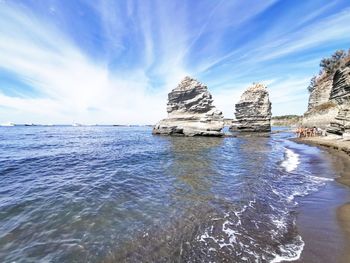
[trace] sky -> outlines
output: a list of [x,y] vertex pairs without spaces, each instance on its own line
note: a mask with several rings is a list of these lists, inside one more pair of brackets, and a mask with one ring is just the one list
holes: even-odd
[[234,117],[234,106],[243,91],[255,81],[268,85],[273,115],[302,114],[306,111],[308,96],[307,87],[312,76],[319,72],[319,61],[324,57],[329,57],[336,49],[350,49],[350,0],[344,0],[279,0],[200,0],[134,0],[109,1],[105,0],[0,0],[0,122],[58,124],[82,123],[87,124],[153,124],[166,116],[167,95],[187,74],[206,84],[213,97],[215,106],[228,118]]

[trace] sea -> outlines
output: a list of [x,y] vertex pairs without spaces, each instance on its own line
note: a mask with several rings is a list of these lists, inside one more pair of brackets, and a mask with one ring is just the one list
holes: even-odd
[[[334,184],[337,174],[325,157],[326,153],[315,147],[299,144],[289,140],[295,135],[286,130],[272,133],[265,136],[243,136],[218,138],[154,136],[150,127],[82,126],[78,127],[64,126],[16,126],[12,127],[0,127],[0,262],[279,262],[301,260],[304,248],[308,245],[297,222],[309,198],[325,191]],[[321,207],[323,202],[313,198],[312,206]]]

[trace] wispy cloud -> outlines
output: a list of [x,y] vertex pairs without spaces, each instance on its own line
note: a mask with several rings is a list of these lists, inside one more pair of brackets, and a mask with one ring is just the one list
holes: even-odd
[[[186,75],[192,75],[207,84],[213,94],[217,107],[224,111],[226,117],[232,117],[234,105],[243,90],[253,82],[262,81],[269,85],[274,114],[289,113],[302,113],[306,108],[307,98],[306,87],[312,74],[316,72],[319,58],[332,52],[334,48],[343,48],[350,44],[349,38],[350,10],[345,1],[295,3],[296,7],[287,6],[280,1],[159,1],[111,1],[105,0],[64,2],[54,0],[39,3],[0,1],[0,71],[16,76],[20,82],[12,83],[0,82],[0,121],[39,122],[132,123],[153,123],[166,115],[165,107],[167,94]],[[31,88],[32,94],[22,93],[24,86],[13,92],[6,92],[22,82]]]
[[[26,15],[8,7],[4,7],[0,12],[1,16],[7,19],[1,19],[0,40],[0,61],[3,68],[14,70],[18,75],[26,78],[28,83],[42,92],[47,98],[35,98],[27,99],[12,97],[1,94],[0,99],[0,105],[19,110],[23,112],[23,120],[45,120],[50,121],[50,116],[64,122],[80,121],[90,123],[97,121],[101,123],[117,121],[123,123],[148,121],[145,117],[145,109],[155,118],[161,118],[162,114],[160,101],[164,102],[164,95],[162,91],[155,95],[146,93],[148,80],[143,70],[134,70],[127,75],[121,76],[114,76],[108,69],[106,65],[97,64],[92,61],[58,31]],[[88,109],[95,108],[93,113]]]

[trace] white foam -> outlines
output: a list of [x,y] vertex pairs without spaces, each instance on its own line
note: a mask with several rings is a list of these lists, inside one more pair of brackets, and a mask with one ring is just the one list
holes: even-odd
[[228,236],[230,244],[236,243],[237,242],[236,235],[237,233],[238,235],[238,231],[236,231],[230,228],[229,225],[230,224],[232,224],[228,221],[225,221],[222,227],[222,231]]
[[220,249],[224,247],[233,247],[233,245],[237,242],[236,237],[236,235],[240,235],[239,232],[234,230],[230,228],[231,222],[227,220],[223,223],[222,228],[222,232],[225,233],[228,238],[228,242],[226,242],[224,238],[220,239],[215,238],[214,236],[209,233],[213,233],[213,225],[209,231],[207,229],[201,236],[197,237],[197,240],[203,242],[207,245],[207,240],[210,239],[220,247]]
[[[289,261],[294,261],[299,259],[303,250],[305,244],[300,236],[297,237],[297,242],[292,244],[288,244],[283,246],[280,246],[280,249],[283,255],[275,255],[275,258],[269,262],[271,263],[275,263]],[[300,244],[295,244],[298,243]]]
[[299,163],[300,163],[299,156],[298,154],[287,148],[286,147],[285,155],[285,159],[281,164],[281,165],[287,172],[291,172],[297,168]]
[[283,217],[281,218],[273,218],[271,219],[274,224],[276,225],[277,229],[282,230],[286,229],[287,225],[286,220],[287,219]]
[[319,177],[317,176],[309,175],[309,178],[314,181],[317,182],[333,181],[335,180],[332,178]]

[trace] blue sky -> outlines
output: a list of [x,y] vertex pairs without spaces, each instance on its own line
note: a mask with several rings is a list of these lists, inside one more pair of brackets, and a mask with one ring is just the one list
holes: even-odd
[[193,76],[207,85],[214,98],[215,106],[224,112],[225,117],[232,118],[234,113],[234,105],[239,99],[241,93],[253,82],[262,82],[268,86],[274,115],[289,114],[301,114],[306,110],[308,95],[306,88],[311,77],[318,72],[320,59],[330,55],[337,49],[350,49],[350,4],[348,0],[322,1],[282,0],[208,1],[162,0],[156,1],[140,0],[136,1],[22,0],[0,0],[0,122],[32,123],[94,123],[151,124],[166,116],[167,93],[186,75]]

